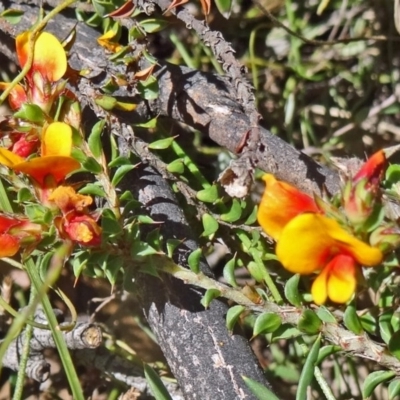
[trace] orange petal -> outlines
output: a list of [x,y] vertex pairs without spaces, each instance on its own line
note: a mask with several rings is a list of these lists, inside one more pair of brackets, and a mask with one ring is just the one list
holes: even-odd
[[14,218],[10,218],[3,215],[0,215],[0,233],[4,233],[6,232],[12,227],[21,223],[22,221],[19,220]]
[[41,153],[42,157],[49,156],[70,156],[72,148],[72,130],[70,126],[65,123],[61,122],[53,122],[47,127],[43,133],[42,138],[42,144]]
[[49,200],[54,202],[63,212],[67,212],[69,210],[75,210],[81,212],[93,202],[92,198],[89,196],[83,195],[76,193],[74,189],[70,186],[58,186],[51,194],[49,197]]
[[35,179],[41,187],[45,187],[45,178],[48,176],[52,176],[57,184],[58,183],[65,179],[66,176],[72,172],[80,168],[80,163],[71,157],[59,156],[50,156],[46,157],[39,157],[24,162],[17,165],[13,168],[15,171],[24,173]]
[[18,239],[12,236],[7,234],[2,234],[4,235],[0,235],[0,257],[11,257],[15,255],[18,251],[20,247],[20,245]]
[[371,183],[375,184],[381,180],[385,168],[387,163],[385,154],[383,150],[380,150],[372,155],[363,165],[356,175],[355,175],[353,179],[353,183],[356,183],[365,178],[367,178]]
[[68,235],[70,239],[81,244],[86,245],[99,245],[101,242],[101,229],[93,218],[87,215],[74,215],[69,217],[69,220],[65,222],[65,231]]
[[12,169],[15,165],[25,161],[24,158],[23,158],[16,154],[6,149],[2,148],[0,148],[0,164],[4,165]]
[[336,221],[321,215],[315,214],[304,214],[296,217],[286,225],[276,246],[276,253],[278,258],[284,267],[291,272],[303,274],[308,274],[322,269],[331,258],[338,254],[342,254],[352,256],[359,264],[369,266],[377,265],[382,261],[383,255],[379,249],[370,246],[346,232]]
[[278,240],[286,224],[295,217],[304,212],[317,212],[319,211],[314,201],[311,197],[292,186],[284,182],[276,180],[274,176],[270,174],[266,174],[262,177],[266,184],[265,190],[259,206],[257,218],[260,225],[267,234],[276,240]]
[[[13,111],[20,109],[22,105],[28,101],[27,95],[24,88],[20,85],[16,85],[11,91],[8,97],[8,101],[10,106]],[[5,90],[9,87],[10,83],[2,82],[0,82],[0,90],[4,91]]]
[[[54,82],[60,79],[65,74],[67,67],[67,59],[64,49],[61,44],[55,36],[47,32],[41,32],[37,38],[34,47],[34,56],[31,71],[39,71],[45,79],[51,82]],[[26,64],[29,52],[29,40],[31,33],[29,32],[24,32],[16,37],[16,46],[19,62],[22,68]]]

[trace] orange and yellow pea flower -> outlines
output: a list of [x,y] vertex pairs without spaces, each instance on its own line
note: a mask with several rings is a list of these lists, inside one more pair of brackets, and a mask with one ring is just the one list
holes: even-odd
[[[34,46],[34,52],[32,66],[26,76],[27,86],[16,85],[12,90],[9,96],[9,101],[10,107],[14,110],[20,109],[24,103],[31,103],[39,105],[46,111],[48,111],[55,96],[59,95],[63,89],[62,85],[58,87],[51,88],[51,84],[55,83],[62,78],[67,69],[67,60],[65,51],[61,44],[56,37],[47,32],[41,32],[37,37]],[[23,32],[16,37],[16,51],[20,66],[23,68],[28,60],[29,52],[29,41],[31,34],[30,32]],[[0,82],[0,90],[5,90],[11,83]]]
[[278,259],[286,269],[294,273],[306,274],[319,273],[318,277],[314,280],[311,292],[315,303],[322,304],[329,298],[338,303],[344,303],[351,299],[356,287],[356,273],[359,265],[372,266],[379,264],[382,260],[382,254],[380,250],[370,246],[353,236],[341,227],[338,222],[321,214],[312,198],[286,183],[278,181],[271,175],[267,174],[263,178],[267,185],[258,210],[258,220],[264,231],[277,241],[276,252]]
[[72,130],[70,126],[62,122],[54,122],[44,129],[42,134],[41,151],[41,156],[27,160],[4,148],[0,148],[0,163],[12,169],[16,172],[21,172],[31,177],[40,188],[44,188],[48,186],[54,186],[65,179],[67,175],[80,167],[80,162],[71,157],[72,145]]
[[69,186],[59,186],[53,191],[49,197],[50,201],[54,202],[61,211],[64,216],[56,218],[56,225],[61,236],[83,245],[90,246],[99,245],[101,242],[101,229],[94,218],[88,212],[87,207],[92,204],[92,198],[75,192],[73,188]]
[[26,219],[20,219],[3,215],[0,215],[0,258],[5,257],[12,257],[17,253],[21,246],[21,245],[28,244],[39,241],[41,237],[41,226],[33,223]]

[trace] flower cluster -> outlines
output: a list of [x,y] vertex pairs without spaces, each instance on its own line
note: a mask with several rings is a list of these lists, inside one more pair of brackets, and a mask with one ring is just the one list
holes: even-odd
[[[378,235],[373,232],[369,244],[364,241],[368,237],[369,223],[376,207],[381,207],[379,186],[386,166],[385,152],[381,151],[371,157],[354,177],[349,177],[344,187],[341,199],[341,208],[337,209],[331,204],[326,203],[319,198],[314,199],[286,183],[277,180],[270,173],[263,176],[266,186],[258,211],[258,221],[265,232],[277,242],[276,253],[279,260],[286,269],[293,273],[306,274],[319,273],[312,284],[311,293],[316,304],[324,304],[328,298],[336,303],[345,303],[350,300],[356,289],[357,277],[361,272],[361,266],[373,267],[380,264],[383,259],[382,246],[378,246],[378,240],[371,240]],[[380,239],[390,238],[389,233],[378,230]]]
[[[67,70],[67,57],[62,45],[54,35],[41,31],[34,43],[32,65],[25,77],[24,83],[13,87],[8,98],[11,109],[15,112],[13,118],[9,118],[0,128],[0,132],[3,145],[0,149],[0,164],[7,169],[3,176],[7,179],[16,179],[26,183],[32,190],[34,201],[48,209],[53,216],[51,224],[30,222],[27,217],[10,217],[0,214],[0,240],[1,246],[0,257],[13,256],[22,245],[27,249],[40,241],[43,236],[52,226],[56,228],[60,239],[85,246],[99,245],[101,241],[101,229],[97,223],[98,216],[89,211],[93,198],[76,193],[74,187],[65,184],[66,178],[72,173],[80,169],[80,164],[72,155],[74,144],[74,130],[79,124],[79,117],[77,107],[73,107],[74,97],[65,87],[67,81],[62,79]],[[24,67],[29,57],[30,32],[24,32],[16,38],[16,49],[20,66]],[[0,89],[5,90],[11,84],[0,82]]]

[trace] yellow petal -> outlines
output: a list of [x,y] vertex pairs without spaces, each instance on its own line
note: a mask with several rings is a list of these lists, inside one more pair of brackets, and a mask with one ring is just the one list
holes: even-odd
[[378,264],[382,261],[382,254],[379,249],[371,247],[348,233],[334,220],[318,214],[303,214],[296,217],[287,224],[282,232],[281,236],[276,248],[276,253],[279,260],[286,269],[294,273],[307,274],[317,271],[323,268],[332,257],[338,254],[343,254],[352,256],[357,262],[363,265],[372,266]]
[[41,153],[42,157],[45,156],[70,156],[72,148],[72,130],[70,126],[65,123],[61,122],[54,122],[48,126],[46,130],[43,132]]
[[356,287],[356,280],[354,276],[349,275],[344,278],[332,272],[328,280],[328,297],[333,301],[337,303],[345,303],[349,301],[353,295],[355,291]]
[[257,217],[260,225],[267,234],[276,240],[278,240],[286,224],[295,217],[304,212],[318,212],[318,209],[314,201],[311,197],[292,186],[284,182],[276,180],[274,176],[270,174],[266,174],[262,177],[266,184],[265,190],[259,206]]
[[319,305],[324,304],[328,297],[333,301],[337,303],[345,303],[350,300],[354,293],[356,288],[356,261],[350,256],[338,254],[325,267],[313,283],[311,292],[315,303]]
[[4,165],[11,168],[17,164],[18,164],[25,161],[23,158],[16,154],[6,149],[2,148],[0,148],[0,164]]
[[[34,57],[31,71],[39,71],[42,75],[44,77],[51,82],[54,82],[58,80],[65,74],[67,67],[67,60],[64,48],[55,36],[47,32],[41,32],[37,38],[34,47]],[[17,53],[20,64],[22,68],[27,62],[29,51],[29,40],[31,33],[29,32],[25,32],[17,36],[16,41]]]
[[97,39],[99,45],[114,53],[118,52],[122,47],[123,46],[117,43],[116,42],[117,38],[116,37],[118,32],[113,30],[109,30]]
[[314,281],[312,285],[311,292],[314,301],[317,305],[321,305],[325,303],[327,299],[328,295],[328,290],[327,286],[328,280],[328,276],[329,270],[326,268],[324,268]]

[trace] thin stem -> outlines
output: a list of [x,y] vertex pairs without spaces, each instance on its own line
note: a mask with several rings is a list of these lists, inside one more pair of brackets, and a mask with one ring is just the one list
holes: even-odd
[[49,286],[49,282],[53,281],[52,284],[56,280],[62,267],[62,263],[59,267],[57,271],[51,270],[46,277],[45,283],[41,280],[37,268],[32,259],[29,259],[27,263],[27,271],[31,280],[31,281],[38,293],[37,298],[41,298],[41,303],[49,324],[58,351],[72,392],[73,398],[77,400],[84,400],[84,398],[78,377],[69,352],[53,309],[46,293]]
[[[33,325],[28,325],[24,332],[24,341],[21,358],[19,363],[19,367],[17,375],[17,379],[15,387],[14,395],[13,396],[13,400],[18,400],[22,399],[23,390],[26,373],[26,369],[30,351],[30,342],[32,337],[33,331]],[[29,305],[33,304],[35,296],[35,290],[32,288],[30,292]]]

